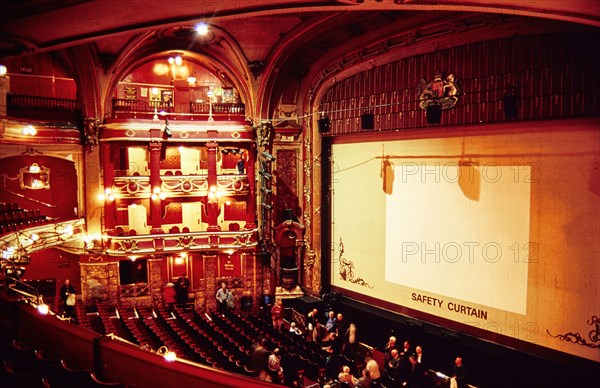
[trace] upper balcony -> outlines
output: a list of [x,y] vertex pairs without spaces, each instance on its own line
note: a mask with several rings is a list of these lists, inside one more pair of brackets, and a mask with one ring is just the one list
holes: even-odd
[[107,122],[116,121],[120,119],[144,119],[151,120],[161,113],[167,113],[170,120],[193,121],[245,121],[245,105],[241,103],[229,103],[217,102],[213,103],[199,102],[185,102],[181,104],[174,105],[168,102],[143,100],[113,98],[112,111],[109,117],[105,117]]

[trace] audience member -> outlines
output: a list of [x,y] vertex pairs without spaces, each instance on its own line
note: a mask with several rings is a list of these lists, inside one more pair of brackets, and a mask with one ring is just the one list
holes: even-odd
[[401,377],[401,362],[402,358],[400,356],[398,349],[392,349],[391,354],[389,361],[387,362],[386,369],[387,376],[391,379],[395,381],[400,381]]
[[381,375],[380,369],[378,364],[376,360],[374,358],[373,360],[373,355],[371,351],[368,351],[365,357],[365,368],[368,372],[371,381],[375,383],[379,383]]
[[295,348],[293,345],[288,348],[288,352],[284,353],[281,358],[281,365],[283,376],[283,384],[289,387],[293,387],[297,385],[297,378],[299,367],[299,360],[292,354],[295,352]]
[[335,379],[337,374],[339,370],[339,357],[343,344],[341,338],[335,333],[331,333],[331,338],[330,345],[325,349],[328,354],[327,359],[325,365],[326,374],[327,378],[331,380]]
[[370,388],[372,385],[372,380],[370,377],[369,369],[365,368],[363,369],[362,370],[362,374],[358,381],[356,385],[357,388]]
[[356,326],[354,323],[350,323],[344,335],[343,341],[343,345],[341,353],[351,358],[354,358],[358,351],[358,342],[356,338]]
[[76,291],[74,287],[70,284],[70,280],[66,279],[60,290],[60,297],[63,303],[64,309],[64,318],[72,318],[74,314],[74,308],[76,301]]
[[423,356],[423,351],[421,346],[416,346],[415,349],[415,355],[417,359],[417,362],[422,364],[425,368],[426,370],[428,369],[426,361],[424,361]]
[[347,384],[349,386],[353,387],[358,383],[358,379],[355,378],[350,372],[350,367],[346,365],[342,367],[342,371],[338,374],[338,381],[343,384]]
[[349,327],[349,323],[346,321],[341,313],[337,313],[337,335],[343,337],[345,334]]
[[411,364],[409,359],[410,355],[414,353],[414,352],[409,341],[405,340],[403,344],[403,348],[400,351],[400,377],[403,381],[406,380],[411,369]]
[[318,311],[316,308],[314,309],[308,313],[306,322],[307,336],[307,340],[310,341],[315,341],[315,336],[318,332],[316,328],[319,322],[318,321]]
[[252,356],[251,365],[254,372],[257,377],[262,380],[267,380],[268,375],[270,381],[270,376],[267,371],[268,369],[268,363],[269,353],[266,347],[267,340],[263,337],[256,345]]
[[177,279],[176,286],[177,302],[179,307],[183,308],[186,306],[188,299],[188,293],[190,282],[185,273]]
[[322,349],[327,351],[336,339],[337,338],[337,334],[334,332],[330,332],[325,336],[321,342],[321,345]]
[[325,328],[327,331],[328,332],[335,331],[337,328],[337,319],[335,315],[334,311],[330,311],[328,315],[328,318],[325,324]]
[[270,312],[273,326],[274,330],[281,331],[281,327],[283,323],[283,312],[282,301],[281,299],[277,299],[273,305]]
[[276,348],[268,358],[268,367],[269,373],[271,377],[271,382],[278,384],[280,383],[279,374],[281,371],[281,356],[278,348]]
[[217,309],[219,313],[224,314],[228,309],[228,304],[227,304],[229,297],[230,292],[229,291],[226,286],[226,282],[222,282],[221,287],[217,292],[216,294],[217,304]]
[[465,388],[467,387],[466,378],[466,368],[463,363],[462,357],[458,357],[455,359],[455,363],[453,368],[452,379],[454,379],[456,383],[456,387],[459,388]]
[[392,349],[397,349],[397,340],[395,336],[390,336],[388,341],[385,346],[384,351],[386,357],[386,361],[390,358],[390,354]]
[[176,295],[175,284],[170,282],[165,285],[163,292],[164,303],[168,311],[171,312],[173,311],[173,308],[176,302]]
[[426,388],[425,370],[422,364],[417,361],[417,357],[414,354],[408,357],[411,367],[408,374],[407,378],[403,385],[408,388]]
[[292,322],[289,329],[290,333],[293,333],[297,335],[301,335],[302,333],[300,329],[297,326],[295,322]]

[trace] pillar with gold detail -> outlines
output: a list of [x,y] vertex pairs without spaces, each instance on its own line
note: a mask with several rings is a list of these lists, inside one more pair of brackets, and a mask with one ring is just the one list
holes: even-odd
[[151,234],[164,233],[161,227],[162,215],[162,202],[164,195],[161,190],[160,163],[160,155],[162,143],[158,142],[152,142],[149,144],[150,160],[150,186],[152,191],[151,198],[151,203],[150,207],[151,211],[150,217],[151,229]]
[[256,217],[255,213],[256,211],[256,191],[255,168],[254,169],[255,161],[255,153],[251,148],[248,153],[247,152],[248,156],[246,164],[247,165],[246,172],[249,185],[249,190],[248,195],[246,201],[246,222],[245,229],[250,230],[255,229],[257,226],[255,221]]
[[101,197],[104,201],[104,218],[105,232],[111,234],[115,231],[116,217],[116,210],[115,199],[112,190],[113,183],[115,172],[111,152],[111,143],[104,143],[102,146],[102,157],[103,179],[104,193],[101,194]]
[[219,204],[217,186],[218,188],[217,167],[217,142],[207,142],[208,175],[207,179],[208,185],[208,194],[206,208],[207,206],[208,231],[220,231],[220,227],[218,226]]

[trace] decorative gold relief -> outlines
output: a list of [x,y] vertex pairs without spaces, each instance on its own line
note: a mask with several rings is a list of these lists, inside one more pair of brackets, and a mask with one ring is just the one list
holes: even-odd
[[38,165],[36,162],[31,164],[20,169],[20,185],[22,189],[26,189],[37,190],[43,189],[50,190],[50,169],[46,167]]

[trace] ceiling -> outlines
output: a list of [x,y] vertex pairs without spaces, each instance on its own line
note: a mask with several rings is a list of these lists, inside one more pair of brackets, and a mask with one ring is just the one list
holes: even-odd
[[[177,50],[185,52],[188,57],[203,63],[214,72],[232,80],[249,101],[255,101],[255,112],[272,110],[275,103],[298,103],[297,96],[308,89],[307,83],[333,66],[340,67],[340,59],[360,49],[388,43],[392,37],[415,40],[449,31],[457,35],[471,23],[498,23],[517,18],[563,24],[574,23],[594,28],[600,27],[600,0],[547,0],[541,1],[481,0],[333,0],[311,1],[304,0],[216,1],[181,0],[177,1],[149,0],[98,1],[84,0],[12,0],[4,3],[0,19],[0,63],[42,53],[70,58],[71,66],[77,66],[79,52],[86,51],[106,74],[121,79],[134,67]],[[211,31],[206,37],[198,37],[193,30],[197,22],[209,23]]]

